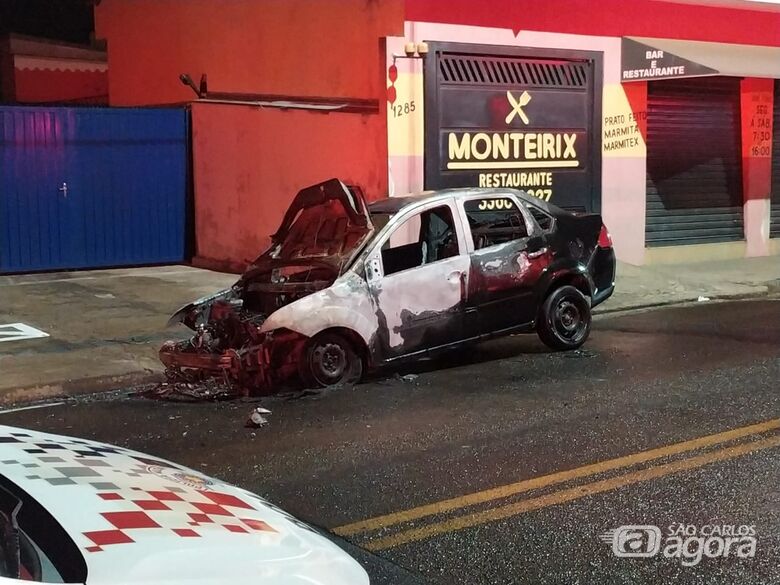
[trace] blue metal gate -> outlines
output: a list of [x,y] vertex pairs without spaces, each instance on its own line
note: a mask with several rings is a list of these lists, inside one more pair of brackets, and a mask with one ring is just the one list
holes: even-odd
[[173,263],[184,260],[187,187],[188,125],[186,111],[181,109],[131,109],[0,106],[0,272],[14,272]]

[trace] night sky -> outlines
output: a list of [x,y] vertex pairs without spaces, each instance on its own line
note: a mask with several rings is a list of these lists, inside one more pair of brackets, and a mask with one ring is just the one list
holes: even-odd
[[93,30],[93,0],[0,0],[0,36],[9,32],[82,44],[89,44],[90,34]]

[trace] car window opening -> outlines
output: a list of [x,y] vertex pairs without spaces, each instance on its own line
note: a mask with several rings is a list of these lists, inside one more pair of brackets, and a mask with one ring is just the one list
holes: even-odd
[[382,246],[382,258],[385,276],[455,256],[460,253],[456,231],[451,210],[448,206],[440,206],[412,216],[396,228]]
[[20,533],[17,517],[23,503],[8,491],[0,487],[0,574],[4,577],[19,579],[26,571],[22,571]]
[[38,502],[4,477],[0,475],[0,558],[0,574],[11,578],[48,583],[84,583],[87,576],[86,564],[77,547],[67,533]]
[[472,200],[464,202],[464,207],[469,222],[475,251],[488,247],[528,237],[528,231],[522,212],[512,200],[503,198]]
[[539,226],[543,231],[547,232],[551,231],[553,224],[553,220],[552,216],[551,216],[540,209],[532,205],[528,205],[527,208],[536,221]]

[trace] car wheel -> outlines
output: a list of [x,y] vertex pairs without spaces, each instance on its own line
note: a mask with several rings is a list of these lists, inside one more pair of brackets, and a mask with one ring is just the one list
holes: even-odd
[[352,343],[343,336],[336,333],[329,333],[325,332],[314,337],[308,342],[303,354],[299,369],[303,382],[310,387],[324,387],[342,384],[349,384],[358,382],[363,372],[363,363]]
[[579,348],[588,338],[591,326],[591,316],[590,301],[583,293],[573,286],[567,285],[554,290],[545,300],[541,307],[537,322],[537,332],[542,341],[551,348],[557,350],[567,350]]

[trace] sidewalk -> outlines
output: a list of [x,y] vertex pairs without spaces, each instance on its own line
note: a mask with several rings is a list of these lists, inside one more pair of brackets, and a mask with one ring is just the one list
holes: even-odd
[[20,322],[45,331],[51,337],[39,339],[0,342],[0,403],[95,391],[148,380],[162,370],[156,352],[164,340],[179,337],[186,338],[189,331],[182,326],[168,330],[165,326],[169,316],[181,306],[195,299],[231,285],[238,276],[181,266],[123,269],[13,276],[0,276],[0,325]]
[[734,260],[646,266],[639,267],[619,262],[617,267],[616,290],[612,297],[596,309],[595,313],[605,313],[637,308],[658,306],[695,301],[700,297],[715,299],[742,298],[780,292],[780,256],[765,257]]
[[[189,332],[182,325],[169,330],[164,327],[170,314],[183,304],[231,285],[238,278],[234,275],[181,266],[13,276],[0,276],[0,324],[23,323],[49,333],[47,338],[0,342],[0,404],[109,389],[153,379],[162,371],[156,355],[161,342],[171,338],[186,338]],[[600,314],[636,308],[695,301],[701,296],[713,299],[757,296],[780,291],[780,257],[771,257],[732,261],[643,267],[618,264],[617,292],[595,311]]]

